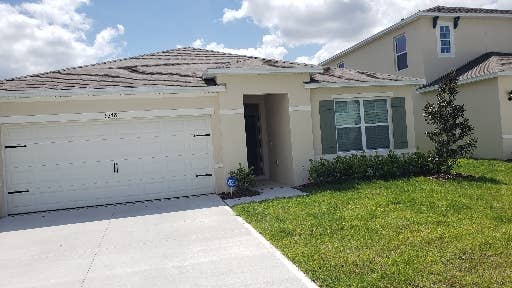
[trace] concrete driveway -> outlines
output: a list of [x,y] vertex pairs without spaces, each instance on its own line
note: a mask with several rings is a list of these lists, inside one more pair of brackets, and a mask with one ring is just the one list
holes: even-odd
[[0,219],[0,287],[196,287],[317,287],[248,225],[233,213],[216,195],[129,204],[22,215]]

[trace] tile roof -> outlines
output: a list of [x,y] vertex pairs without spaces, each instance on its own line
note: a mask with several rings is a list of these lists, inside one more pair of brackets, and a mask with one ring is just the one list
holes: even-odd
[[[462,66],[456,69],[456,74],[459,78],[459,82],[463,82],[472,79],[501,72],[508,71],[512,71],[512,53],[488,52],[468,62]],[[435,80],[419,88],[420,90],[432,87],[437,85],[441,83],[446,75],[443,75]]]
[[321,73],[313,74],[309,83],[348,83],[359,84],[379,82],[399,82],[408,81],[415,82],[422,81],[422,79],[400,76],[396,75],[373,72],[344,68],[340,68],[324,67],[324,71]]
[[435,6],[425,10],[424,10],[420,12],[433,13],[437,13],[460,14],[495,14],[499,15],[508,14],[512,14],[512,10],[508,10],[488,9],[481,8],[459,7],[436,6]]
[[170,50],[101,63],[65,69],[4,80],[0,80],[0,92],[36,92],[40,89],[63,91],[74,89],[94,89],[121,88],[170,87],[185,88],[204,87],[216,85],[214,81],[203,78],[203,73],[210,68],[247,68],[252,69],[275,68],[313,68],[317,66],[291,62],[231,54],[196,48],[179,48]]

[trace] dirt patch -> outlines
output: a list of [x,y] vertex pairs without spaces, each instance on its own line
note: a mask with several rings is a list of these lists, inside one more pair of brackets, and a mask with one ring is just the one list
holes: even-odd
[[227,192],[225,192],[218,194],[221,199],[225,200],[229,199],[233,199],[245,197],[256,196],[261,194],[260,192],[253,190],[249,190],[251,189],[244,191],[233,191],[233,193]]

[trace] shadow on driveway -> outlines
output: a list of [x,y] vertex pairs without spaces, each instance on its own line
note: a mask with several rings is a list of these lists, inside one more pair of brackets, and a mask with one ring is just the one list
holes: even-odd
[[188,196],[184,197],[122,203],[84,207],[83,208],[63,209],[51,211],[30,213],[14,215],[0,219],[0,233],[7,232],[48,227],[82,223],[124,218],[152,215],[175,212],[225,206],[225,203],[217,196],[212,194],[210,195]]

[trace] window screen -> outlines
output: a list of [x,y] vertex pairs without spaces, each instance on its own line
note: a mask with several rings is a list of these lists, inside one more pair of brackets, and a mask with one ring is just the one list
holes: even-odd
[[377,100],[363,100],[364,106],[365,124],[388,124],[388,120],[387,99],[379,99]]
[[335,108],[335,122],[336,126],[355,125],[360,125],[361,121],[360,112],[360,104],[358,100],[353,101],[336,101]]
[[338,152],[361,151],[363,150],[362,141],[362,133],[360,127],[345,127],[343,128],[337,128],[337,134]]
[[452,50],[451,45],[451,35],[450,26],[446,25],[441,25],[440,28],[440,33],[439,37],[440,41],[440,50],[441,54],[450,54]]
[[361,151],[369,150],[388,149],[391,147],[390,142],[390,129],[388,111],[388,103],[389,99],[381,99],[361,100],[339,100],[335,101],[335,118],[337,146],[338,152]]
[[408,68],[407,55],[407,50],[406,37],[405,35],[401,35],[394,38],[395,46],[396,65],[397,71],[403,70],[407,68]]

